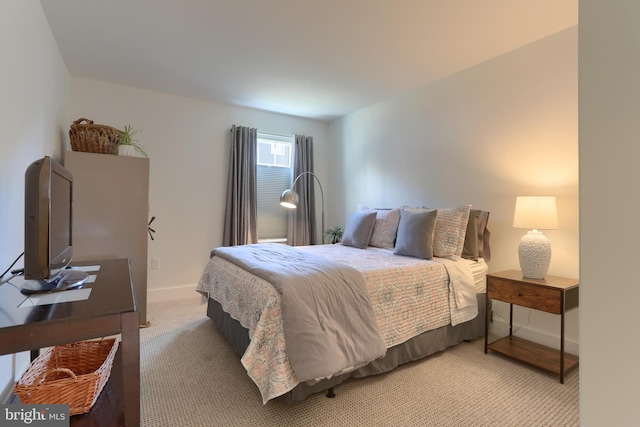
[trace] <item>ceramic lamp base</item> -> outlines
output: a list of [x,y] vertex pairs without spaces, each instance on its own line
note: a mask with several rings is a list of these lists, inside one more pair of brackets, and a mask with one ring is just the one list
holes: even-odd
[[522,237],[518,247],[520,268],[525,278],[538,279],[544,279],[549,268],[551,257],[551,246],[549,241],[543,233],[537,230],[532,230]]

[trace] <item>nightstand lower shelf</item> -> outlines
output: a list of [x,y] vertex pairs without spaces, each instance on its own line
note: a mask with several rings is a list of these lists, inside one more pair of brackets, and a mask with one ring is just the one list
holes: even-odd
[[[487,349],[489,349],[505,356],[544,370],[553,374],[560,375],[560,351],[556,349],[538,344],[522,338],[510,335],[496,341],[487,345]],[[576,356],[565,352],[564,359],[565,373],[576,367],[580,359]]]

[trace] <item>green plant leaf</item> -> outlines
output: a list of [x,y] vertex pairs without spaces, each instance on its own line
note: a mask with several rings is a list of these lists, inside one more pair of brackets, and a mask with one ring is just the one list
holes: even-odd
[[124,130],[118,143],[113,151],[117,153],[118,146],[123,145],[127,145],[132,146],[140,153],[144,156],[148,158],[148,155],[144,147],[133,137],[141,131],[136,129],[133,129],[132,125],[125,125]]

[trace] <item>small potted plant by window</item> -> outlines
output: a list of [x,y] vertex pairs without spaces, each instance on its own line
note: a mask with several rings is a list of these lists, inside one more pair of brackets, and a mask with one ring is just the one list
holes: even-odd
[[342,227],[338,226],[334,227],[331,227],[326,230],[323,234],[329,239],[329,243],[334,244],[339,243],[341,240],[344,231]]
[[138,143],[137,139],[135,139],[135,135],[141,131],[133,129],[131,125],[126,125],[117,145],[117,154],[121,156],[138,157],[149,157],[145,150],[143,146]]

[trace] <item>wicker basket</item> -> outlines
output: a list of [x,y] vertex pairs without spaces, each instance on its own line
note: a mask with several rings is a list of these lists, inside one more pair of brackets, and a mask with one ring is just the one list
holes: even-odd
[[118,343],[114,338],[98,340],[84,341],[51,347],[34,360],[14,388],[14,392],[23,404],[68,404],[70,408],[70,415],[82,414],[89,411],[97,399],[104,386],[109,378]]
[[107,154],[114,154],[114,150],[120,140],[123,131],[114,128],[109,126],[96,124],[91,120],[80,118],[71,125],[69,132],[71,146],[73,151]]

